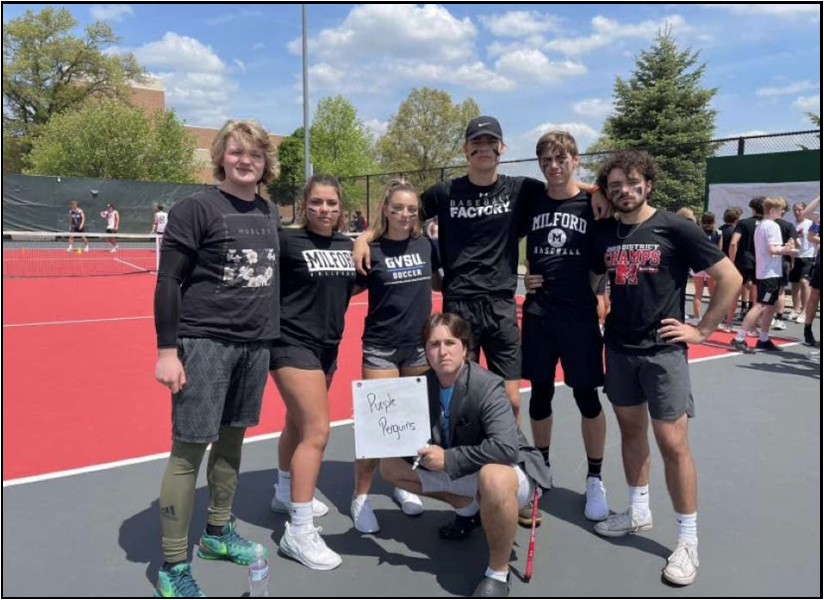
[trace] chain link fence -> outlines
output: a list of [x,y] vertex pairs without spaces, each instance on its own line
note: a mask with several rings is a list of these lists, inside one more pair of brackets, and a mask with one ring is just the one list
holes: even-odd
[[[706,157],[719,157],[790,152],[801,150],[820,150],[820,129],[803,131],[731,137],[702,142],[637,147],[633,149],[648,151],[653,156],[664,153],[671,156],[679,150],[692,154],[697,148],[704,148]],[[400,176],[410,181],[421,191],[438,182],[464,175],[466,171],[466,164],[422,170],[389,172],[345,177],[340,177],[348,207],[353,207],[351,213],[360,209],[370,223],[381,200],[381,189],[389,179]],[[513,176],[526,176],[543,179],[536,158],[500,162],[499,173]],[[579,170],[576,176],[580,181],[592,182],[595,178],[597,167],[612,151],[595,153],[582,153]]]

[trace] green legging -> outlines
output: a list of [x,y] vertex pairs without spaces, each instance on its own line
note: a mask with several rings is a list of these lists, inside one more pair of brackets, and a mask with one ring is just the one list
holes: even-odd
[[[159,497],[163,555],[166,562],[173,563],[188,561],[188,533],[193,509],[198,472],[208,444],[192,443],[175,440],[163,478]],[[245,428],[222,426],[219,433],[219,439],[213,443],[208,462],[207,473],[210,496],[207,521],[209,525],[221,527],[230,520],[232,503],[237,488]]]

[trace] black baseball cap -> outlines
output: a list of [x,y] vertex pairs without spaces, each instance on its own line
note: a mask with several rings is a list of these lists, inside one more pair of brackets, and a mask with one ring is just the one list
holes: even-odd
[[503,138],[502,130],[499,121],[493,117],[487,116],[481,116],[471,120],[467,126],[465,136],[466,142],[485,135],[488,135],[499,139]]

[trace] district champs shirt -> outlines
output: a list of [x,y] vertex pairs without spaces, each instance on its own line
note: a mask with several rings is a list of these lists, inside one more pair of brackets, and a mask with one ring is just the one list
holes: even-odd
[[597,273],[608,272],[611,286],[611,309],[606,322],[605,343],[610,349],[630,354],[650,352],[666,348],[685,347],[664,342],[657,332],[664,318],[675,318],[683,323],[685,317],[684,296],[689,270],[699,272],[713,266],[724,257],[723,253],[707,239],[702,230],[691,221],[659,209],[646,221],[637,226],[624,225],[618,221],[606,222],[596,228],[596,234],[593,271]]
[[369,309],[365,322],[363,344],[380,348],[405,348],[422,346],[421,333],[424,322],[430,315],[432,306],[431,276],[433,272],[440,268],[436,249],[430,239],[423,236],[400,241],[382,238],[370,244],[371,268],[367,276],[358,276],[357,285],[367,288]]
[[522,198],[531,193],[543,193],[544,185],[533,179],[500,175],[496,182],[489,186],[475,186],[466,176],[435,185],[424,192],[422,199],[426,218],[438,217],[440,255],[444,273],[443,289],[445,298],[470,300],[488,296],[511,298],[516,290],[518,258],[518,220]]
[[591,196],[582,190],[576,197],[561,201],[550,198],[544,193],[531,199],[524,207],[524,221],[522,225],[527,237],[527,256],[531,273],[543,275],[544,283],[534,294],[527,294],[523,312],[538,315],[580,316],[585,317],[595,316],[597,302],[589,280],[589,274],[595,220],[591,205]]
[[281,303],[282,307],[281,334],[282,342],[315,349],[327,348],[339,344],[343,333],[345,313],[354,288],[356,274],[352,257],[353,242],[341,233],[335,233],[330,237],[321,236],[303,229],[284,229],[281,233]]

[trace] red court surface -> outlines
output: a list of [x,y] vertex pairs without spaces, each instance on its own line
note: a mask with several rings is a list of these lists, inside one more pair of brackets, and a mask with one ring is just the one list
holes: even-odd
[[[170,444],[170,399],[168,391],[154,380],[156,349],[152,312],[154,278],[152,274],[109,277],[21,279],[3,279],[3,481],[169,452]],[[366,294],[353,298],[346,316],[346,331],[339,355],[339,367],[330,394],[332,421],[351,418],[351,381],[360,378],[361,337],[366,309]],[[285,409],[271,380],[267,386],[260,426],[249,430],[248,435],[270,434],[282,430]],[[726,354],[731,334],[716,333],[711,340],[718,346],[702,345],[690,348],[690,359]],[[436,296],[434,310],[440,310],[440,298]]]

